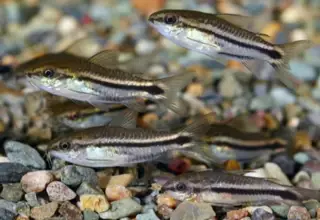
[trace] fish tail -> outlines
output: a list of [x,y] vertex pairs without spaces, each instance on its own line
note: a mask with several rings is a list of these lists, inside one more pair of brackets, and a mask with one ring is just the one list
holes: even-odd
[[320,190],[310,189],[298,187],[288,187],[289,189],[290,190],[298,194],[300,198],[300,200],[304,201],[309,200],[316,199],[314,200],[320,201]]
[[164,94],[165,98],[164,101],[164,105],[171,110],[180,115],[185,115],[186,113],[186,109],[187,108],[183,107],[182,102],[179,97],[179,92],[191,82],[193,78],[193,73],[185,73],[173,76],[158,80],[159,84],[160,87],[164,90]]
[[299,40],[301,41],[296,41],[284,44],[276,45],[276,48],[280,54],[282,54],[281,60],[276,60],[276,61],[272,63],[272,65],[276,70],[278,72],[277,76],[280,81],[284,84],[291,89],[296,89],[298,85],[302,84],[299,80],[295,79],[290,72],[289,61],[294,57],[311,47],[312,47],[312,42],[308,40]]

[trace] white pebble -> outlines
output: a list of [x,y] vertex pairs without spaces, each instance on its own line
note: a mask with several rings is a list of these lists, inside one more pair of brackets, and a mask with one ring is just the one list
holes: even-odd
[[59,33],[63,36],[65,36],[73,34],[76,30],[78,26],[76,19],[70,16],[65,16],[61,18],[57,26],[57,29]]
[[277,182],[280,184],[289,185],[287,186],[292,186],[291,182],[289,180],[278,165],[274,163],[269,162],[267,163],[266,163],[264,167],[267,174],[269,178],[272,178],[278,180]]
[[251,172],[245,174],[244,176],[254,177],[261,178],[267,178],[268,176],[264,169],[263,168],[259,168],[257,169],[256,169]]
[[309,38],[306,32],[302,29],[296,29],[292,31],[290,35],[290,41],[294,41],[305,40],[309,39]]
[[144,55],[151,54],[156,48],[156,44],[152,41],[145,39],[140,40],[136,45],[135,48],[136,53],[140,55]]

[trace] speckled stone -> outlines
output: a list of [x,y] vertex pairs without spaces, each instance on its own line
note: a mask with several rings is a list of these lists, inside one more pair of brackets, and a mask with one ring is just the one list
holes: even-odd
[[63,183],[58,181],[53,181],[47,186],[46,190],[49,197],[51,201],[57,201],[61,202],[64,201],[68,201],[74,199],[76,196],[75,192],[74,192],[67,186]]
[[16,203],[8,201],[1,199],[0,200],[0,209],[5,209],[11,212],[16,214],[17,213],[16,210]]
[[40,204],[38,200],[37,195],[35,192],[29,192],[31,193],[26,193],[25,195],[25,199],[31,207],[39,206]]
[[96,195],[84,194],[80,196],[80,209],[83,210],[87,209],[93,211],[95,211],[99,213],[107,211],[109,209],[110,205],[105,196],[103,195]]
[[253,213],[251,217],[252,220],[274,220],[276,219],[274,215],[272,213],[268,212],[265,209],[259,208],[257,209],[253,212]]
[[310,220],[311,218],[311,217],[309,213],[305,207],[293,206],[291,206],[289,210],[287,218],[289,219],[287,220],[295,220],[299,219],[300,220]]
[[70,165],[64,167],[61,173],[61,181],[67,185],[73,186],[77,186],[81,184],[83,182],[87,182],[95,186],[96,185],[98,185],[98,179],[96,174],[94,170],[90,168],[82,167],[80,166]]
[[99,215],[97,213],[90,210],[84,210],[83,213],[83,219],[86,220],[99,220]]
[[27,202],[21,201],[17,203],[16,206],[16,212],[20,214],[20,215],[29,216],[30,216],[31,211],[30,208],[29,204]]
[[7,141],[4,145],[4,147],[6,154],[11,162],[21,163],[22,164],[28,167],[29,167],[37,169],[43,169],[47,168],[45,162],[37,151],[33,148],[28,145],[15,141]]
[[138,213],[142,210],[142,206],[134,200],[130,198],[126,198],[124,199],[112,202],[111,205],[111,210],[107,211],[108,212],[103,212],[99,214],[101,219],[118,219],[124,217],[125,217]]
[[14,220],[16,215],[16,214],[13,213],[6,209],[0,208],[0,220]]
[[186,202],[180,203],[176,209],[175,209],[171,215],[170,220],[190,219],[202,219],[200,220],[210,219],[216,216],[216,214],[213,210],[210,204],[202,203],[197,203],[185,201]]
[[142,214],[138,214],[136,217],[136,220],[160,220],[156,214],[155,214],[154,210],[151,209],[146,212]]
[[103,195],[104,193],[101,189],[101,188],[97,186],[95,187],[90,184],[86,182],[83,182],[78,188],[76,192],[76,194],[80,196],[81,195],[85,194],[100,195],[98,194]]
[[3,188],[1,193],[0,196],[6,200],[13,201],[13,202],[17,202],[22,198],[23,194],[24,194],[22,190],[21,185],[20,183],[17,183],[13,184],[3,184],[2,186]]
[[60,206],[60,207],[58,211],[65,219],[66,220],[82,220],[83,218],[83,216],[80,210],[74,205],[69,202],[63,202]]
[[33,171],[35,172],[30,172],[24,175],[21,180],[21,184],[24,191],[28,193],[29,192],[40,192],[44,190],[47,184],[51,182],[53,180],[53,176],[50,172],[46,171]]

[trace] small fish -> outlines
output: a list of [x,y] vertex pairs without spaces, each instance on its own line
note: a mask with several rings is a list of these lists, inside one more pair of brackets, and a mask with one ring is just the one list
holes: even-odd
[[254,32],[247,30],[248,23],[252,23],[252,18],[248,16],[229,14],[210,14],[197,11],[187,10],[161,10],[150,15],[148,20],[150,24],[164,36],[180,46],[209,56],[214,59],[219,59],[223,58],[228,59],[238,60],[253,73],[259,72],[258,67],[262,64],[269,64],[280,73],[284,74],[289,72],[289,60],[294,56],[312,46],[312,43],[307,40],[296,41],[291,43],[275,45],[263,39],[264,34]]
[[68,134],[63,137],[59,137],[48,144],[48,153],[53,156],[75,164],[92,167],[103,167],[128,166],[133,164],[156,160],[164,154],[172,150],[186,148],[195,146],[201,142],[200,136],[209,129],[211,114],[203,116],[197,121],[178,131],[174,132],[160,131],[138,128],[133,128],[133,123],[128,123],[128,121],[133,122],[133,114],[127,114],[123,117],[118,117],[119,123],[113,122],[114,126],[110,125],[109,127],[105,126],[95,127],[81,130]]
[[88,59],[63,52],[55,54],[48,54],[34,59],[21,65],[17,68],[17,72],[23,72],[28,78],[31,84],[35,85],[41,89],[53,94],[75,100],[84,101],[89,103],[103,110],[107,110],[110,104],[122,104],[138,112],[145,111],[144,100],[150,100],[160,104],[164,104],[166,107],[179,114],[184,114],[184,109],[179,107],[177,103],[179,93],[193,78],[193,73],[185,73],[162,79],[154,80],[147,80],[117,68],[118,56],[118,52],[108,51],[103,51]]
[[209,203],[216,206],[235,206],[284,204],[293,205],[301,205],[303,201],[311,199],[320,200],[320,191],[282,185],[270,181],[262,178],[251,177],[225,172],[211,170],[194,173],[186,173],[172,179],[165,183],[161,189],[161,193],[167,193],[177,200],[183,201],[189,199],[194,199],[199,202]]
[[291,151],[291,147],[294,145],[290,145],[287,140],[282,138],[281,136],[269,137],[259,132],[243,132],[233,127],[226,124],[212,124],[210,129],[207,133],[206,142],[211,147],[207,147],[206,151],[208,154],[208,151],[216,157],[223,161],[233,159],[243,162],[247,162],[257,158],[262,155],[270,154],[278,150],[286,150],[289,154]]

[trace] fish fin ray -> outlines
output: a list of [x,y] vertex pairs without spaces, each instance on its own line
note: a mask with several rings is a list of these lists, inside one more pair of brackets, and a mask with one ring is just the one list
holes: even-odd
[[128,108],[138,112],[145,112],[147,108],[147,107],[144,102],[137,100],[133,100],[133,101],[122,103],[124,105],[128,107]]
[[202,115],[194,118],[193,122],[192,122],[180,131],[182,132],[186,132],[192,134],[192,135],[197,137],[204,136],[210,128],[213,122],[216,115],[214,112],[212,112],[205,115]]
[[213,42],[211,43],[213,44],[209,44],[209,43],[198,40],[192,39],[194,38],[187,37],[189,40],[194,41],[198,43],[207,45],[215,48],[215,50],[220,51],[221,51],[221,47]]
[[105,68],[117,68],[119,65],[119,53],[116,51],[108,50],[104,50],[94,55],[88,59],[89,61],[90,62],[101,66]]
[[216,16],[234,25],[243,29],[250,30],[250,29],[252,30],[254,23],[254,17],[250,16],[239,15],[235,14],[217,14]]
[[264,66],[267,62],[263,60],[258,60],[255,59],[251,60],[244,60],[240,62],[253,74],[257,74]]
[[88,48],[88,47],[92,48],[95,45],[97,48],[98,50],[99,46],[99,45],[93,38],[89,37],[84,37],[75,41],[66,48],[63,51],[63,52],[78,56],[82,56],[88,52],[86,50],[85,52],[83,48]]
[[109,124],[108,126],[117,126],[126,128],[131,129],[132,129],[136,128],[137,112],[130,109],[127,109],[122,112],[121,111],[121,115],[119,115],[113,119],[112,120]]
[[192,81],[194,75],[190,72],[186,73],[180,74],[177,75],[158,80],[158,85],[163,89],[165,94],[163,95],[166,97],[164,101],[164,105],[171,110],[176,113],[180,115],[185,115],[186,113],[186,109],[181,107],[181,102],[179,94],[180,91]]

